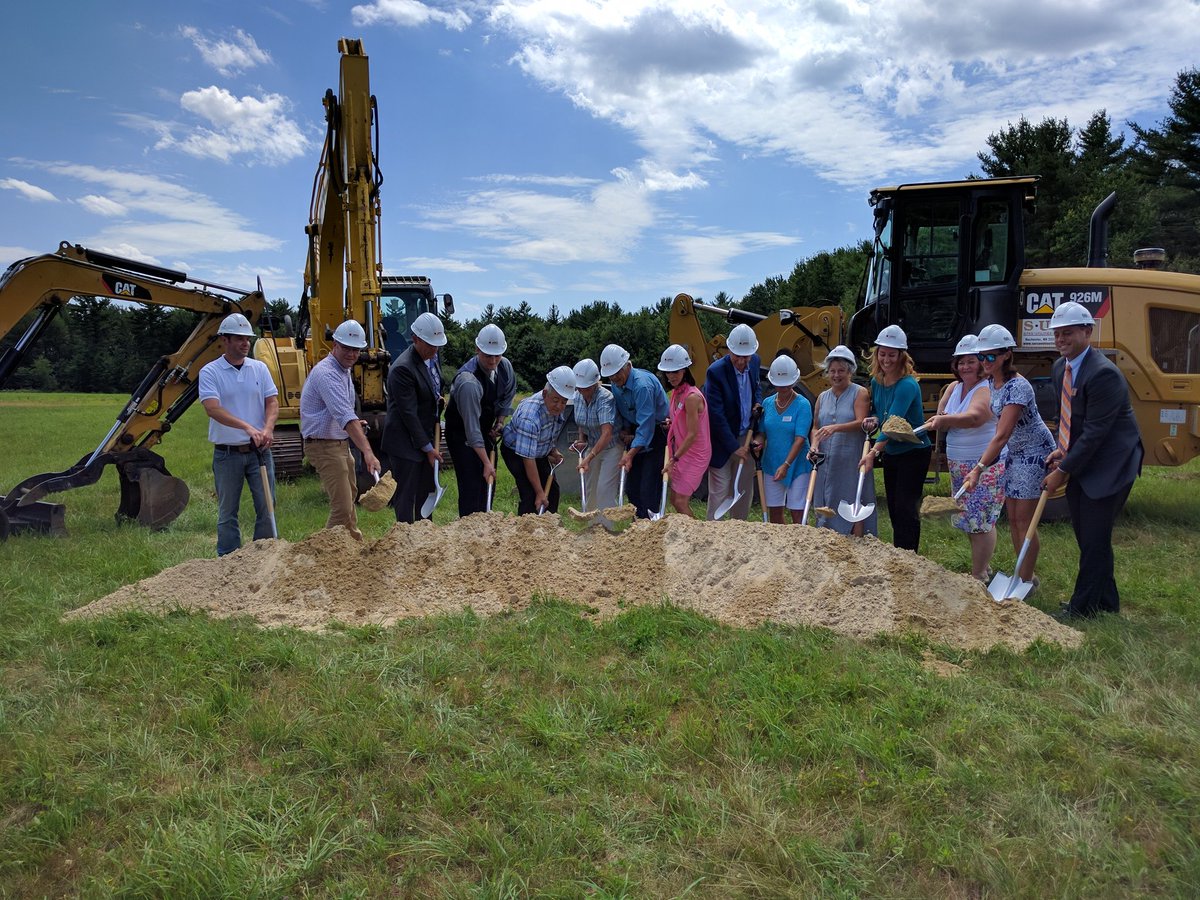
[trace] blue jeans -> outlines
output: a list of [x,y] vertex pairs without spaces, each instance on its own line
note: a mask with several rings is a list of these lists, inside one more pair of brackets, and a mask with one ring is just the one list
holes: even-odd
[[[241,548],[241,537],[238,516],[243,481],[248,482],[256,513],[254,540],[273,537],[273,526],[267,507],[259,466],[259,455],[253,451],[245,453],[214,448],[213,470],[218,502],[217,543],[217,555],[222,556]],[[263,456],[271,488],[272,504],[275,496],[273,457],[269,451],[264,451]]]

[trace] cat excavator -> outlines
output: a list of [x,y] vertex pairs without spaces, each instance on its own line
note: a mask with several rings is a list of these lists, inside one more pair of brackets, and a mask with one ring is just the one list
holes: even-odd
[[370,93],[368,59],[360,39],[341,38],[338,43],[340,66],[338,91],[326,90],[323,101],[327,130],[313,186],[306,236],[308,249],[295,338],[276,337],[268,331],[254,346],[254,356],[268,366],[279,390],[279,414],[273,445],[276,474],[292,477],[301,474],[303,453],[299,424],[299,399],[308,371],[331,351],[333,329],[346,320],[355,320],[364,326],[368,343],[351,371],[369,438],[376,449],[386,411],[385,383],[390,360],[408,345],[410,324],[423,312],[448,315],[453,313],[453,299],[447,294],[440,305],[427,276],[382,275],[380,233],[382,172],[380,166],[377,98]]
[[117,521],[135,521],[156,530],[167,527],[186,507],[190,496],[185,482],[171,475],[162,457],[152,450],[197,397],[199,369],[221,353],[217,332],[221,320],[231,312],[241,312],[253,323],[259,321],[266,304],[261,289],[248,292],[190,278],[184,273],[62,242],[56,252],[16,261],[0,278],[0,339],[30,313],[35,315],[17,340],[0,355],[0,388],[57,314],[75,297],[100,297],[193,311],[199,315],[194,329],[176,351],[159,359],[145,375],[100,443],[67,470],[30,476],[0,497],[0,540],[19,530],[65,535],[65,506],[43,500],[47,495],[95,483],[109,464],[116,469],[121,490]]

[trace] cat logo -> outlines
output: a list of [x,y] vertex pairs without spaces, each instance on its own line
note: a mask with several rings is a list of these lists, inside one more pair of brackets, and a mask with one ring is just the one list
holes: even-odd
[[150,292],[139,284],[126,280],[121,279],[112,275],[106,274],[102,276],[110,295],[122,299],[127,299],[141,301],[148,301],[152,299]]

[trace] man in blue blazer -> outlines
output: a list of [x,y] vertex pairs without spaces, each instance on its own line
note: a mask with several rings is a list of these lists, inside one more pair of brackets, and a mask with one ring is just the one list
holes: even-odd
[[[709,419],[712,455],[708,472],[709,484],[707,518],[712,521],[718,508],[739,489],[743,494],[730,510],[731,518],[747,519],[751,505],[756,466],[743,445],[755,407],[761,403],[760,366],[757,337],[748,325],[740,324],[732,328],[726,343],[728,354],[708,367],[704,387]],[[735,484],[739,462],[743,464],[740,481]]]
[[1112,535],[1115,518],[1123,506],[1140,471],[1143,457],[1142,440],[1129,398],[1127,382],[1115,364],[1089,345],[1095,321],[1084,306],[1070,301],[1057,307],[1050,321],[1059,355],[1052,369],[1052,382],[1059,388],[1060,408],[1059,447],[1048,458],[1051,468],[1042,486],[1053,492],[1066,483],[1066,496],[1080,553],[1080,564],[1072,598],[1056,616],[1064,620],[1094,616],[1100,612],[1119,613],[1119,595],[1115,580]]

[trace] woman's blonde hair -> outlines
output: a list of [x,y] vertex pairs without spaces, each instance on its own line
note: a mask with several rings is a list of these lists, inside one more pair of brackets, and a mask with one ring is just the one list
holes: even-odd
[[[869,354],[870,374],[870,378],[880,381],[882,377],[882,371],[877,358],[877,354],[878,346],[873,346]],[[909,376],[914,374],[915,370],[912,360],[906,350],[898,350],[902,367],[901,372],[901,377]]]

